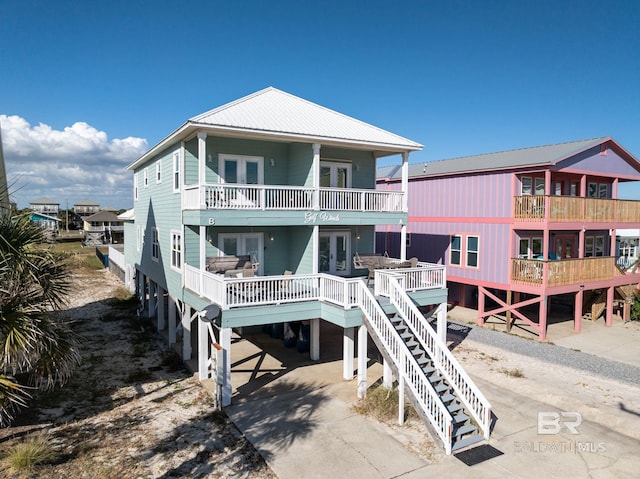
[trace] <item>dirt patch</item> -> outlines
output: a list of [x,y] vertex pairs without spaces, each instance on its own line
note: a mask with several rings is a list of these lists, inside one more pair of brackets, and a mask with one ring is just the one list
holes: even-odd
[[[263,459],[223,412],[214,410],[211,397],[181,364],[157,332],[152,322],[136,317],[135,304],[115,301],[114,296],[121,284],[108,270],[75,273],[67,312],[83,340],[81,348],[82,362],[70,383],[63,388],[37,397],[32,406],[19,417],[13,426],[0,431],[0,453],[28,435],[45,431],[58,454],[56,463],[38,467],[30,477],[65,478],[181,478],[185,477],[212,478],[241,477],[276,478]],[[0,464],[0,477],[21,477],[5,469]]]

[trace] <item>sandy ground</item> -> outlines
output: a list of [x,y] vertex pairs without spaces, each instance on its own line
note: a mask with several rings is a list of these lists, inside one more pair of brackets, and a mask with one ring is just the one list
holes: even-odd
[[[31,477],[62,478],[122,478],[246,477],[269,478],[275,477],[262,458],[225,415],[213,409],[211,397],[189,373],[183,369],[179,360],[167,347],[165,341],[156,334],[153,324],[139,320],[131,309],[117,309],[109,300],[121,283],[105,269],[96,273],[78,275],[74,278],[75,292],[70,299],[68,314],[75,322],[76,328],[83,338],[82,363],[70,383],[63,388],[38,398],[33,407],[21,416],[14,427],[0,430],[0,449],[5,450],[24,435],[39,430],[48,435],[59,454],[57,464],[40,467]],[[0,465],[0,477],[11,477],[9,470],[2,470]]]

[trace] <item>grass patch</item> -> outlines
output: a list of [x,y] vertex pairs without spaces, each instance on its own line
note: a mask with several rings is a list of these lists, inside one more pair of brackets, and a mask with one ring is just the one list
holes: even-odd
[[113,306],[124,309],[130,307],[135,311],[138,305],[138,301],[134,294],[126,288],[122,286],[118,286],[113,292],[113,294],[110,303]]
[[3,461],[7,467],[17,473],[30,473],[38,465],[51,463],[55,461],[58,455],[46,436],[42,434],[36,434],[27,437],[24,441],[18,443],[8,449],[3,458]]
[[[380,384],[371,387],[367,392],[366,397],[359,400],[353,407],[356,412],[364,416],[373,418],[383,422],[396,422],[398,417],[399,393],[397,387],[390,389],[386,389]],[[411,405],[405,405],[405,420],[418,417]]]
[[516,368],[510,369],[503,368],[499,371],[506,375],[510,377],[517,378],[525,378],[525,376],[523,372],[520,368]]

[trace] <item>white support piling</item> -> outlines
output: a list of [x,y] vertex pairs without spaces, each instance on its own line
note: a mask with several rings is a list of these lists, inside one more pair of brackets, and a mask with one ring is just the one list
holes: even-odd
[[320,359],[320,321],[319,317],[314,319],[310,320],[310,359],[316,361]]
[[183,310],[181,320],[183,334],[182,337],[182,344],[183,360],[187,361],[191,359],[192,354],[191,339],[191,329],[192,311],[191,307],[185,304]]
[[231,380],[231,340],[232,328],[220,328],[220,344],[223,349],[223,379],[221,399],[221,406],[225,407],[231,404],[232,389]]
[[367,351],[368,333],[365,325],[359,326],[358,335],[358,377],[357,394],[358,398],[362,398],[366,397],[367,385]]
[[349,380],[353,379],[354,373],[354,355],[355,333],[355,328],[351,327],[352,328],[345,328],[343,335],[343,377],[345,380]]

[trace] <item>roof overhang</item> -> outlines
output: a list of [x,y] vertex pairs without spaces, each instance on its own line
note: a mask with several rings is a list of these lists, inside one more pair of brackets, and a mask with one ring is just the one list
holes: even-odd
[[198,132],[225,137],[275,141],[289,143],[298,143],[302,142],[313,143],[318,143],[324,146],[332,146],[360,150],[364,149],[372,151],[376,158],[422,150],[422,145],[416,143],[403,145],[363,141],[351,139],[333,138],[300,134],[248,129],[218,125],[204,124],[188,121],[145,153],[126,168],[130,170],[135,169],[153,158],[158,154],[177,142],[190,138]]

